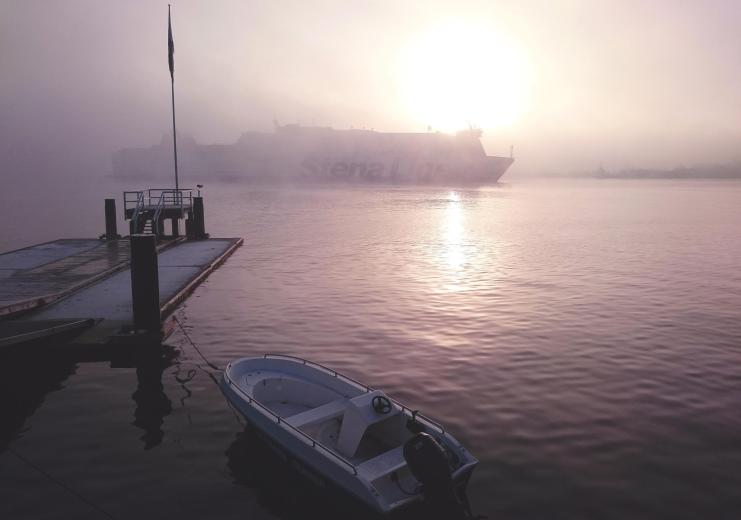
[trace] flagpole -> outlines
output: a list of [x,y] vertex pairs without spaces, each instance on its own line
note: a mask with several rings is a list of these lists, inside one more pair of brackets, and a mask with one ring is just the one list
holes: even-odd
[[176,125],[175,112],[174,89],[174,78],[171,82],[172,108],[173,137],[174,153],[174,159],[175,181],[175,187],[176,191],[179,190],[178,173],[177,143],[176,140]]
[[179,195],[178,166],[177,153],[176,130],[175,102],[174,93],[174,45],[172,35],[170,13],[170,4],[168,4],[168,46],[169,62],[171,77],[171,89],[172,111],[173,136],[174,156],[175,185],[176,195]]

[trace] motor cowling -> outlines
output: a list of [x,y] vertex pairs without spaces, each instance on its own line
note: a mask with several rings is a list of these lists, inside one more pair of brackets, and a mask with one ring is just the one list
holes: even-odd
[[422,485],[422,493],[430,511],[431,517],[448,520],[465,519],[473,518],[464,492],[460,495],[455,488],[452,476],[452,471],[446,451],[435,438],[425,432],[418,432],[404,444],[403,453],[409,469],[412,474]]
[[414,477],[424,486],[425,494],[442,490],[449,490],[452,486],[452,475],[446,454],[442,446],[429,434],[422,432],[416,434],[404,444],[403,454],[409,468]]

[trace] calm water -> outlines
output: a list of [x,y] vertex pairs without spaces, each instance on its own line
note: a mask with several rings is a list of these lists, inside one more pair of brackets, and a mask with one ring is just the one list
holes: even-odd
[[[477,190],[394,188],[271,189],[240,184],[208,185],[206,195],[207,229],[215,236],[245,236],[245,245],[200,288],[177,313],[192,337],[212,362],[220,366],[237,357],[275,351],[309,358],[338,369],[440,419],[481,460],[468,491],[475,512],[497,518],[741,518],[741,182],[532,181]],[[179,332],[167,340],[172,349],[158,367],[149,362],[137,369],[65,357],[50,365],[38,354],[0,358],[3,412],[0,440],[0,518],[105,518],[104,514],[20,460],[20,455],[116,518],[352,518],[362,514],[307,485],[237,422],[195,351]],[[61,236],[96,236],[102,232],[102,197],[124,189],[109,183],[89,199],[101,217],[87,218],[55,198],[39,201],[50,222],[27,230],[5,220],[0,231],[3,250]],[[5,195],[3,213],[22,210],[25,197]]]

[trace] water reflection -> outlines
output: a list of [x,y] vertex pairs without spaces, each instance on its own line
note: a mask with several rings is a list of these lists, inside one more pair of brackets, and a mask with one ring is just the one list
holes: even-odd
[[[145,431],[141,438],[145,450],[158,446],[164,438],[163,419],[172,412],[172,403],[164,391],[162,379],[163,372],[177,361],[178,351],[168,346],[148,346],[144,348],[132,348],[127,351],[95,352],[67,348],[63,351],[55,344],[35,344],[4,352],[0,356],[0,408],[2,415],[0,422],[0,454],[26,430],[26,423],[42,405],[48,394],[64,388],[64,384],[76,371],[79,363],[110,361],[112,368],[135,368],[137,377],[137,387],[131,396],[135,404],[133,425]],[[180,382],[182,387],[188,381],[187,377]]]
[[447,196],[441,229],[442,239],[441,259],[446,271],[444,290],[451,292],[457,292],[465,290],[465,271],[471,262],[472,248],[466,244],[467,235],[465,227],[464,211],[461,193],[450,191]]
[[162,426],[164,422],[164,418],[172,412],[172,403],[165,393],[162,381],[162,375],[164,370],[172,366],[177,357],[177,352],[170,347],[162,347],[149,353],[141,353],[136,360],[137,390],[132,394],[132,398],[136,404],[133,425],[142,429],[144,433],[140,438],[144,445],[144,449],[148,450],[160,445],[164,437]]
[[64,387],[64,383],[76,370],[77,364],[74,360],[51,353],[47,354],[43,363],[38,362],[38,352],[21,351],[15,350],[0,355],[0,408],[2,415],[0,422],[0,453],[4,452],[12,442],[22,435],[25,430],[25,423],[43,403],[47,395]]
[[235,484],[241,485],[254,489],[260,504],[276,517],[286,520],[304,520],[310,517],[325,520],[345,520],[349,519],[372,520],[388,519],[395,520],[438,520],[436,513],[419,504],[390,515],[383,516],[375,513],[318,475],[306,476],[307,470],[298,465],[295,460],[282,454],[247,424],[243,432],[237,433],[234,440],[225,453],[228,459],[227,464]]
[[444,254],[447,265],[454,271],[458,271],[464,266],[466,259],[463,244],[463,237],[464,233],[463,222],[463,216],[461,206],[460,197],[456,192],[451,192],[448,199],[443,226],[444,248]]
[[311,517],[326,520],[344,520],[350,518],[364,519],[379,518],[366,509],[354,503],[345,495],[329,488],[325,480],[313,482],[309,480],[295,470],[291,460],[279,454],[248,424],[242,432],[237,434],[235,439],[226,451],[228,467],[236,484],[243,485],[255,490],[259,503],[273,515],[288,520],[307,519],[307,511],[311,511]]

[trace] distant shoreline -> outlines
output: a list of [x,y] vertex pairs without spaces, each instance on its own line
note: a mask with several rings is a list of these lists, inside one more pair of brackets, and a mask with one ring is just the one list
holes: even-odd
[[618,170],[611,170],[600,168],[592,171],[570,172],[555,174],[551,177],[610,179],[733,179],[741,179],[741,161],[723,164],[707,165],[697,165],[689,167],[680,167],[668,169],[629,168]]

